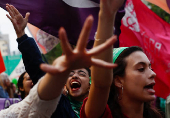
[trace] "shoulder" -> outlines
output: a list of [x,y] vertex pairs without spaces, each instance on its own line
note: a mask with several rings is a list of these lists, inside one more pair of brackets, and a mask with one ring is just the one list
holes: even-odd
[[56,108],[57,105],[60,98],[60,97],[57,98],[53,100],[47,101],[41,100],[38,95],[38,86],[40,82],[40,80],[30,91],[29,95],[24,99],[20,102],[12,105],[7,109],[3,110],[0,111],[0,118],[24,118],[31,117],[29,118],[37,117],[35,118],[42,117],[50,117]]
[[24,101],[23,105],[24,103],[24,109],[25,107],[27,111],[28,109],[31,114],[29,114],[29,117],[50,117],[55,110],[57,106],[60,99],[60,95],[58,98],[51,100],[47,101],[40,99],[39,95],[38,94],[38,86],[40,82],[43,78],[43,76],[38,82],[30,91],[29,95],[22,101]]
[[[109,106],[107,105],[105,110],[101,118],[113,118],[110,110]],[[85,105],[88,98],[85,98],[83,102],[83,104],[80,111],[80,117],[83,118],[87,118],[85,114]]]

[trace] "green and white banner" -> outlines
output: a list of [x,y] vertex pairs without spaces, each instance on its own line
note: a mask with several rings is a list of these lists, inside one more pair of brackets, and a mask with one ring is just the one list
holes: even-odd
[[23,63],[22,56],[20,55],[16,55],[12,56],[5,56],[3,57],[6,69],[5,73],[7,73],[8,74],[11,81],[14,79],[18,79],[18,78],[25,70],[24,64]]

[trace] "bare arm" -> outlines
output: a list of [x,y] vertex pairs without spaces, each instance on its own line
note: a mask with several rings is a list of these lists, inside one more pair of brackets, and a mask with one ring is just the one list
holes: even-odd
[[24,19],[23,17],[16,8],[12,5],[6,4],[6,8],[10,14],[6,16],[10,19],[10,20],[12,23],[15,30],[16,34],[18,38],[17,37],[18,47],[19,50],[22,54],[22,56],[25,68],[27,72],[32,80],[34,85],[36,84],[41,77],[45,75],[45,71],[44,73],[40,68],[40,64],[43,63],[42,57],[39,49],[34,39],[30,37],[27,36],[24,31],[26,27],[28,20],[30,14],[28,12],[25,17]]
[[[102,113],[103,114],[106,107],[107,101],[109,96],[110,88],[113,78],[113,70],[111,69],[106,69],[94,66],[92,66],[92,82],[88,99],[85,105],[85,113],[88,118],[96,118],[101,117]],[[112,36],[113,36],[113,32],[114,30],[113,28],[114,24],[115,16],[119,7],[123,4],[123,0],[100,0],[100,5],[99,20],[98,25],[96,39],[98,40],[95,40],[94,47],[106,42],[106,40]],[[109,48],[93,58],[96,58],[101,59],[107,62],[113,63],[112,62],[112,56],[113,47],[111,47]],[[114,39],[112,40],[116,41],[116,36],[115,36],[111,38]]]

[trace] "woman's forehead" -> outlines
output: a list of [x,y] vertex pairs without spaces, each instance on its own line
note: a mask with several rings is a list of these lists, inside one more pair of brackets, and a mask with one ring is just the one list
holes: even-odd
[[126,58],[127,64],[130,64],[132,66],[142,63],[144,63],[148,65],[149,63],[150,65],[150,62],[148,58],[144,52],[140,51],[136,51],[132,53]]
[[30,74],[26,73],[24,74],[24,78],[26,78],[30,76],[28,75]]
[[27,76],[28,74],[29,73],[25,73],[24,76]]
[[72,70],[72,72],[81,72],[82,71],[88,74],[88,71],[85,69],[84,68],[80,69]]

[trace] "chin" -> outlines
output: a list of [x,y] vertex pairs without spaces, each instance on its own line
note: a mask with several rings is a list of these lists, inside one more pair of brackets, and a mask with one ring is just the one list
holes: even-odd
[[78,93],[71,93],[70,96],[75,97],[79,97],[81,95]]
[[155,100],[156,98],[156,96],[154,95],[149,95],[145,100],[144,102],[151,102]]

